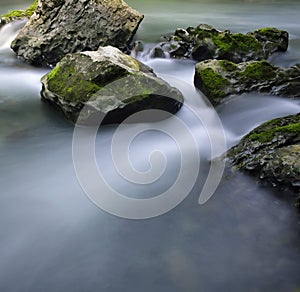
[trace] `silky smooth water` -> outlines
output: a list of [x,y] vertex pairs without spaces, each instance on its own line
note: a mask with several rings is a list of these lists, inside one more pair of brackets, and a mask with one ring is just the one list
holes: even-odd
[[[185,107],[176,115],[185,120],[199,142],[202,159],[199,179],[190,195],[177,208],[162,216],[150,220],[136,221],[121,219],[108,214],[98,208],[86,197],[77,180],[72,161],[72,144],[73,126],[47,104],[41,101],[39,93],[41,86],[39,80],[49,69],[35,68],[18,61],[7,46],[19,27],[14,25],[0,30],[0,267],[0,291],[10,292],[71,291],[152,291],[296,291],[300,286],[300,251],[299,216],[289,200],[283,199],[290,193],[276,191],[271,187],[260,185],[252,178],[240,173],[234,174],[227,170],[216,193],[205,205],[197,205],[199,192],[208,169],[210,153],[207,138],[199,125],[195,124],[190,112]],[[292,34],[288,53],[275,55],[271,60],[275,63],[284,66],[289,66],[299,61],[300,57],[300,3],[272,1],[223,2],[179,1],[141,1],[129,0],[129,4],[146,14],[137,36],[150,46],[159,40],[160,35],[173,31],[179,26],[185,27],[199,23],[207,23],[234,31],[250,31],[261,26],[274,26],[286,29]],[[145,188],[131,184],[121,179],[114,168],[110,156],[110,143],[116,126],[106,126],[97,139],[97,156],[99,164],[108,180],[117,189],[126,189],[129,196],[140,197],[157,194],[171,185],[180,166],[178,160],[178,150],[173,140],[155,131],[145,132],[134,141],[131,148],[131,157],[136,168],[142,171],[149,167],[147,157],[153,149],[160,148],[166,155],[169,164],[164,175],[156,184]],[[251,93],[235,97],[218,107],[217,111],[222,121],[227,139],[227,148],[237,143],[242,136],[264,121],[300,111],[300,101]],[[198,99],[202,102],[203,113],[209,115],[213,112],[205,104],[205,98],[192,87],[194,61],[142,58],[146,63],[175,86],[191,85],[185,92],[188,105]],[[9,9],[29,5],[31,1],[15,1],[8,3],[1,2],[0,11],[4,13]]]

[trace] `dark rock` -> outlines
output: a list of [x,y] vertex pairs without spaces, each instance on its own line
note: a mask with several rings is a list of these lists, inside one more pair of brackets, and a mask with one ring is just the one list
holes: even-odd
[[289,39],[289,35],[287,31],[276,29],[278,28],[262,28],[250,33],[249,34],[254,36],[261,44],[262,42],[264,52],[269,55],[279,51],[285,52],[288,48]]
[[281,96],[292,97],[300,97],[300,63],[290,68],[283,68],[275,66],[266,61],[255,61],[236,64],[225,60],[207,60],[197,64],[194,81],[196,87],[202,91],[210,100],[215,105],[219,104],[226,96],[233,94],[239,94],[255,90],[264,93]]
[[67,118],[75,122],[84,106],[88,109],[87,116],[81,117],[81,123],[85,120],[92,120],[93,116],[99,114],[105,118],[104,123],[117,123],[122,122],[125,118],[138,111],[149,109],[160,109],[172,113],[176,113],[180,108],[183,102],[183,96],[178,90],[172,87],[153,73],[152,69],[113,47],[108,46],[106,47],[100,47],[98,51],[88,51],[79,53],[69,54],[61,60],[51,72],[42,78],[43,89],[41,93],[43,98],[53,104],[61,110]]
[[186,30],[182,29],[177,29],[173,35],[165,37],[166,42],[161,44],[164,50],[169,52],[173,58],[192,58],[198,61],[201,61],[209,59],[222,59],[229,60],[236,63],[254,60],[261,60],[266,59],[275,52],[282,51],[286,51],[288,46],[288,32],[274,28],[264,28],[245,34],[240,33],[232,34],[229,30],[223,31],[218,30],[211,26],[205,24],[201,24],[196,27],[190,27]]
[[141,14],[131,8],[122,0],[105,0],[101,1],[93,0],[44,0],[39,2],[35,13],[13,42],[11,47],[22,59],[36,65],[54,65],[63,57],[68,53],[85,51],[90,50],[97,50],[99,46],[111,45],[125,51],[143,18]]
[[151,58],[166,58],[166,56],[164,50],[160,47],[154,47],[151,52],[150,55]]
[[265,123],[246,135],[238,145],[229,150],[228,157],[231,163],[241,170],[247,171],[253,174],[259,178],[267,181],[275,185],[288,187],[299,192],[300,188],[300,113],[298,114],[276,119]]

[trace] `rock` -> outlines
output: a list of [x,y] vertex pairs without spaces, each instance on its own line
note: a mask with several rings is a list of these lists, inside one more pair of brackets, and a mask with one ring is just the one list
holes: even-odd
[[1,16],[0,21],[0,28],[4,25],[9,23],[13,21],[22,20],[26,19],[27,20],[32,16],[38,4],[38,0],[35,0],[35,1],[28,9],[24,10],[14,10],[8,13]]
[[166,57],[165,53],[161,47],[157,47],[157,46],[153,48],[150,53],[150,57],[153,58],[166,58]]
[[201,61],[209,59],[225,59],[236,63],[254,60],[261,60],[266,59],[275,52],[282,51],[287,51],[289,34],[285,31],[274,28],[264,28],[245,34],[239,33],[233,34],[228,30],[222,31],[218,30],[211,26],[206,24],[201,24],[196,27],[190,27],[186,30],[182,29],[177,29],[173,35],[165,37],[166,42],[161,44],[161,46],[164,50],[169,52],[172,57],[177,58],[192,58],[198,61]]
[[300,112],[298,114],[276,119],[265,123],[246,135],[238,145],[229,150],[228,157],[230,160],[238,169],[247,171],[255,175],[260,179],[266,180],[274,185],[282,186],[286,186],[299,192],[300,188]]
[[232,94],[239,94],[255,90],[264,93],[281,96],[292,97],[300,97],[300,63],[290,68],[283,68],[273,65],[266,61],[253,61],[236,64],[226,60],[207,60],[197,64],[194,79],[195,86],[203,92],[210,100],[212,104],[217,105],[224,100],[225,97]]
[[288,48],[289,39],[289,35],[287,31],[276,29],[278,28],[263,28],[249,33],[249,34],[254,36],[263,46],[263,50],[269,55],[279,51],[285,52]]
[[97,50],[99,46],[112,45],[124,51],[127,50],[127,46],[131,41],[143,17],[140,13],[131,8],[122,0],[105,0],[101,1],[93,0],[41,0],[38,4],[36,11],[24,28],[20,32],[13,42],[11,46],[18,56],[30,63],[37,65],[54,65],[63,57],[68,53]]
[[125,118],[138,111],[149,109],[159,109],[164,110],[170,113],[174,113],[179,110],[183,102],[183,96],[178,90],[172,87],[153,73],[152,69],[113,47],[108,46],[106,47],[100,47],[98,51],[89,51],[78,53],[69,54],[60,61],[53,70],[42,78],[43,88],[41,94],[44,99],[50,102],[60,109],[66,117],[74,122],[76,121],[82,108],[86,105],[89,109],[88,116],[81,119],[91,120],[94,114],[105,116],[105,123],[117,123],[122,122]]

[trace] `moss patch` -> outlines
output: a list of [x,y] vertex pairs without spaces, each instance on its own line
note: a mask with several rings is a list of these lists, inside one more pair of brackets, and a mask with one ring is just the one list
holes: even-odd
[[260,80],[269,80],[275,77],[276,75],[275,71],[275,67],[268,62],[266,61],[258,61],[250,64],[245,68],[244,72],[245,78],[249,79]]
[[230,61],[224,60],[220,60],[219,65],[220,63],[221,68],[225,71],[229,72],[233,72],[237,70],[237,65],[234,63]]
[[236,34],[222,33],[221,34],[212,36],[213,41],[218,48],[221,54],[225,54],[234,52],[238,50],[244,52],[255,51],[262,50],[262,47],[258,40],[254,37],[250,35],[245,35],[240,33]]
[[80,74],[76,74],[75,68],[66,67],[62,68],[59,64],[47,75],[48,81],[48,87],[50,91],[54,92],[59,95],[64,96],[66,100],[73,102],[81,100],[82,101],[88,100],[91,96],[93,94],[102,88],[102,87],[89,80],[86,80],[84,76]]
[[14,10],[8,13],[1,16],[1,17],[5,22],[9,22],[17,19],[24,18],[30,18],[33,14],[36,9],[36,8],[38,4],[38,0],[34,0],[36,1],[27,9],[25,10]]
[[256,140],[262,143],[266,143],[270,142],[278,135],[282,134],[287,135],[287,133],[298,134],[300,134],[300,123],[294,123],[296,124],[292,124],[283,126],[278,126],[265,131],[264,132],[256,133],[249,135],[247,138],[251,140]]
[[231,83],[226,79],[221,76],[221,75],[210,68],[204,68],[206,69],[202,69],[199,73],[203,83],[203,92],[208,95],[215,98],[222,98],[226,96],[226,94],[224,91],[225,87],[229,85]]
[[261,35],[263,35],[269,37],[273,37],[277,35],[278,33],[278,29],[274,28],[270,28],[268,27],[266,28],[262,28],[257,30],[256,32],[260,34]]

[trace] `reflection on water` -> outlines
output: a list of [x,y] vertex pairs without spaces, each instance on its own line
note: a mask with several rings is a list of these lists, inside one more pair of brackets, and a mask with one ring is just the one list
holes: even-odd
[[[186,120],[199,139],[203,156],[199,180],[190,196],[172,212],[155,219],[143,221],[128,221],[113,217],[96,208],[85,196],[76,179],[72,161],[72,126],[39,98],[40,85],[39,79],[47,70],[33,68],[19,62],[7,47],[0,50],[0,245],[0,291],[76,291],[162,291],[293,291],[300,286],[299,272],[300,264],[298,216],[288,200],[281,199],[287,194],[257,184],[253,179],[243,175],[226,172],[217,192],[207,204],[200,207],[197,203],[200,190],[209,165],[206,154],[207,141],[184,108],[177,114]],[[200,3],[196,1],[169,1],[143,2],[130,0],[130,4],[146,13],[146,18],[137,37],[149,41],[157,40],[160,34],[174,30],[178,25],[184,27],[205,21],[221,28],[229,27],[234,31],[250,31],[258,26],[277,26],[288,29],[292,34],[290,49],[286,54],[274,58],[274,62],[288,66],[299,60],[300,42],[298,11],[299,3],[258,2],[241,5]],[[228,139],[228,147],[237,142],[240,137],[265,120],[299,111],[300,105],[298,101],[249,93],[232,99],[218,108]],[[163,181],[153,188],[153,192],[167,186],[176,173],[178,162],[171,151],[173,144],[159,133],[149,132],[138,138],[133,145],[133,160],[140,169],[146,169],[148,165],[144,155],[160,145],[168,154],[172,167]],[[194,70],[194,61],[157,60],[146,61],[159,75],[168,74],[191,84]],[[107,153],[115,126],[107,126],[97,141],[98,152]],[[124,186],[114,176],[109,158],[99,156],[99,162],[117,188]],[[187,93],[186,99],[191,103],[202,96],[194,90]],[[131,187],[136,195],[146,191]],[[203,111],[208,110],[203,100]]]

